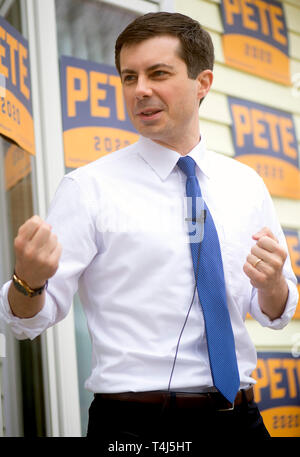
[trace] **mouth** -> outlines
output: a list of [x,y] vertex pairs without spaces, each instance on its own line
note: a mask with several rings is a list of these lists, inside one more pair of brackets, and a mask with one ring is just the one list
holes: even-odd
[[160,114],[162,111],[161,109],[153,108],[148,108],[150,109],[145,109],[138,112],[137,115],[139,117],[144,120],[144,119],[148,119],[150,120],[158,118]]

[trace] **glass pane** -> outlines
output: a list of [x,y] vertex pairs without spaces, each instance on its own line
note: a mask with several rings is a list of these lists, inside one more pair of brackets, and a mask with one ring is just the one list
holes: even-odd
[[[57,33],[58,41],[58,49],[59,55],[66,55],[109,65],[114,65],[114,47],[115,41],[120,31],[124,28],[138,15],[128,11],[97,1],[73,0],[56,0]],[[77,356],[82,435],[86,435],[88,420],[88,410],[94,395],[84,388],[84,382],[89,377],[91,369],[91,344],[84,313],[78,295],[76,295],[74,301],[74,310]],[[72,170],[66,167],[66,173]]]
[[15,29],[22,33],[21,24],[21,17],[20,4],[20,0],[15,0],[12,4],[7,13],[5,17],[5,18],[9,23],[13,25]]
[[106,4],[96,1],[74,0],[56,0],[57,31],[59,55],[66,55],[107,64],[114,65],[114,44],[117,37],[121,30],[127,26],[138,15],[131,12]]

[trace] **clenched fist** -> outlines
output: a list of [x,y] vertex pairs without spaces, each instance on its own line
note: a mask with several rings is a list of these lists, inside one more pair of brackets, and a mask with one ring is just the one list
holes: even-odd
[[283,267],[287,256],[287,252],[279,244],[277,239],[268,227],[265,227],[252,237],[256,242],[248,256],[243,268],[251,283],[258,291],[258,300],[261,310],[272,320],[280,317],[284,310],[289,291],[287,283],[283,274]]
[[252,237],[257,242],[252,248],[244,266],[244,271],[250,279],[251,284],[258,289],[272,290],[276,289],[283,278],[282,271],[284,263],[287,257],[286,251],[279,245],[278,241],[269,228],[265,227]]
[[19,228],[17,236],[14,243],[16,258],[15,271],[18,277],[24,281],[33,289],[42,287],[48,279],[54,275],[58,267],[62,249],[57,239],[56,235],[52,233],[51,226],[41,219],[39,216],[35,215],[29,219]]

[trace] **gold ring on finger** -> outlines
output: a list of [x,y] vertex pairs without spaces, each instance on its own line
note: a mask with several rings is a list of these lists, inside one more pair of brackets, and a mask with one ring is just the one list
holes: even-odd
[[258,258],[254,265],[254,268],[256,268],[259,263],[260,261],[261,263],[262,259]]

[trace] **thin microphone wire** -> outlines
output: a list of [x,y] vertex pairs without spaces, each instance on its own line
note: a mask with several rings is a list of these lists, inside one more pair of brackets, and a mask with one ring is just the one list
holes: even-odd
[[[177,342],[176,349],[171,372],[168,384],[168,388],[167,391],[169,394],[172,379],[177,359],[181,338],[187,322],[194,300],[197,287],[198,276],[199,272],[200,260],[200,254],[201,240],[199,243],[197,258],[197,266],[195,278],[195,284],[192,298],[188,311],[186,315],[185,320],[183,325]],[[167,395],[162,406],[161,412],[161,416],[167,404],[167,402],[169,397]],[[203,228],[205,223],[206,215],[206,211],[204,208],[203,213]]]
[[[188,311],[186,315],[185,320],[183,325],[177,342],[176,349],[171,372],[168,385],[168,392],[170,391],[170,387],[177,359],[179,347],[182,335],[186,325],[194,300],[197,287],[198,276],[199,272],[200,260],[200,252],[201,242],[200,240],[199,244],[197,256],[197,266],[195,278],[195,284],[192,298]],[[204,219],[203,223],[204,225],[206,215],[206,211],[204,209]]]
[[[197,284],[197,280],[193,291],[193,293],[192,300],[189,306],[188,312],[187,312],[184,323],[182,328],[178,339],[172,368],[171,373],[169,380],[168,387],[168,392],[170,391],[170,387],[172,379],[175,366],[177,359],[179,347],[182,335],[186,325],[192,306],[194,301]],[[199,247],[198,254],[200,250],[200,245]]]

